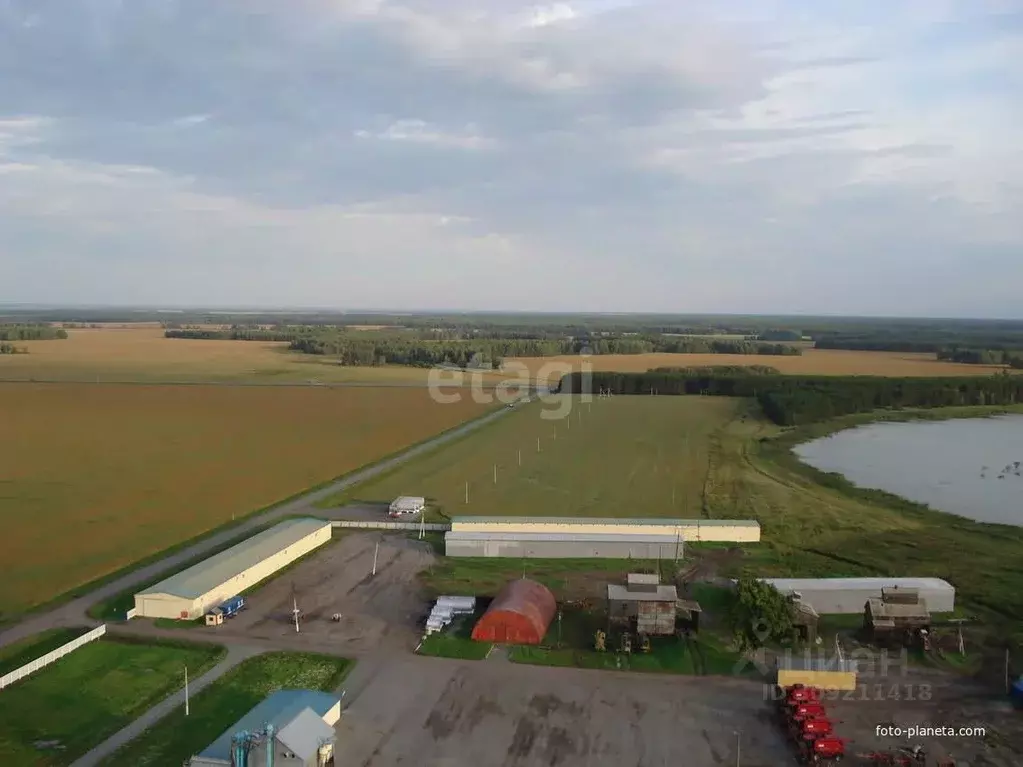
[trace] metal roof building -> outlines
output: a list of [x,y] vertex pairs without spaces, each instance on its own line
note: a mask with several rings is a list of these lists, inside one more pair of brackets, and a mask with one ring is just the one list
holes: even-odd
[[450,531],[445,534],[445,555],[453,557],[561,558],[674,559],[682,556],[684,541],[674,534],[583,533],[543,532],[524,533],[506,532],[472,532]]
[[515,533],[628,534],[668,535],[692,541],[755,542],[760,540],[760,524],[754,520],[692,519],[660,518],[625,518],[496,516],[459,516],[452,519],[451,530],[456,533],[469,532]]
[[250,588],[292,562],[330,540],[332,527],[329,521],[311,518],[287,520],[164,580],[149,587],[135,595],[136,616],[190,620],[198,618],[222,602]]
[[[272,727],[271,736],[275,750],[274,764],[301,767],[319,767],[323,761],[320,749],[324,742],[333,739],[333,727],[340,718],[340,699],[333,695],[311,690],[280,690],[267,697],[189,762],[190,767],[234,767],[235,735],[242,733],[264,734],[268,724]],[[248,763],[253,766],[266,764],[266,739],[248,753]]]
[[766,578],[762,580],[773,585],[784,594],[800,593],[801,601],[809,605],[820,615],[863,613],[868,599],[881,599],[883,590],[899,589],[916,590],[930,612],[950,612],[954,610],[955,600],[955,588],[946,581],[934,577],[914,578],[857,577],[853,578]]

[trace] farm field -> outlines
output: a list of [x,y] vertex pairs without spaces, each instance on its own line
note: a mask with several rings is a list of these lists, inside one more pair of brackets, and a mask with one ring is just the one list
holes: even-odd
[[[730,576],[746,565],[762,576],[842,576],[875,575],[944,577],[956,585],[963,608],[1017,622],[1023,613],[1023,572],[1015,565],[1023,538],[1023,529],[983,524],[931,510],[878,493],[852,492],[838,483],[821,484],[820,477],[797,461],[787,447],[801,432],[784,432],[764,419],[751,402],[724,398],[618,396],[581,407],[582,423],[567,430],[565,421],[542,421],[538,402],[475,433],[349,491],[351,499],[380,501],[401,492],[431,497],[447,515],[491,515],[756,518],[762,526],[762,543],[747,545],[743,559],[728,566]],[[496,583],[521,571],[521,562],[508,560],[442,559],[427,579],[440,592],[481,578]],[[971,416],[991,411],[966,408],[941,410],[944,415]],[[862,415],[838,423],[850,426],[870,419]],[[465,480],[470,480],[470,504],[464,504]],[[715,549],[694,544],[689,550],[696,554]],[[498,485],[492,482],[492,465],[498,461]],[[535,453],[536,435],[541,435],[543,454]],[[516,451],[521,445],[523,465],[518,468]],[[548,563],[530,561],[530,572]]]
[[[4,691],[0,697],[0,764],[22,767],[64,767],[183,685],[183,669],[187,667],[191,676],[196,679],[225,654],[222,648],[210,645],[145,644],[101,639],[88,644]],[[51,748],[42,751],[34,746],[39,741],[51,742]]]
[[[377,503],[402,494],[424,495],[443,515],[505,515],[631,517],[699,516],[713,435],[734,417],[741,402],[725,398],[651,397],[621,397],[584,404],[574,399],[570,419],[546,420],[542,416],[555,414],[552,404],[539,401],[520,407],[520,411],[485,427],[481,432],[414,461],[323,503],[328,506],[346,498]],[[469,504],[465,503],[466,481],[469,485]],[[557,396],[558,407],[570,400]],[[499,478],[494,484],[494,464]]]
[[372,367],[344,367],[329,363],[324,357],[288,352],[287,343],[182,339],[166,339],[161,327],[143,324],[68,330],[67,340],[19,342],[29,354],[0,356],[0,380],[34,380],[133,382],[205,382],[302,383],[427,384],[428,369],[396,366]]
[[[596,371],[642,372],[659,367],[748,366],[757,365],[773,367],[786,374],[821,375],[871,375],[897,377],[977,376],[989,375],[1004,369],[1000,366],[963,364],[936,360],[935,355],[891,352],[867,352],[808,348],[799,356],[740,355],[714,354],[677,354],[659,353],[635,355],[597,355],[586,357],[585,361]],[[539,375],[553,383],[570,370],[580,370],[584,358],[577,356],[559,356],[555,357],[507,358],[502,371],[516,371],[523,365],[534,375]]]
[[104,767],[161,767],[180,764],[209,745],[270,693],[280,689],[311,689],[334,693],[352,664],[341,658],[301,653],[273,652],[245,661],[190,700],[190,715],[186,720],[182,706],[177,708],[152,728],[100,763]]
[[0,584],[0,620],[46,601],[66,591],[317,484],[359,468],[485,412],[487,408],[464,396],[458,403],[438,404],[422,388],[366,387],[352,388],[22,384],[0,384],[0,519],[5,531],[0,547],[5,577]]

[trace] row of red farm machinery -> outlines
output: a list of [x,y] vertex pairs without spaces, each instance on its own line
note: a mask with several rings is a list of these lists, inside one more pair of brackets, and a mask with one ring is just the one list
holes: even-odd
[[[800,684],[782,689],[782,695],[778,697],[780,719],[796,749],[800,762],[809,765],[836,765],[847,756],[846,747],[850,740],[836,736],[833,724],[840,723],[829,717],[822,701],[822,690]],[[896,751],[874,751],[856,754],[859,763],[879,767],[924,767],[929,764],[924,750],[919,746],[912,748],[903,748]],[[935,767],[955,767],[955,761],[940,761]]]
[[831,765],[838,764],[846,754],[846,740],[838,737],[833,731],[834,722],[829,718],[822,702],[821,691],[817,688],[801,685],[794,685],[783,689],[779,701],[779,716],[797,750],[800,761],[805,764],[820,765]]

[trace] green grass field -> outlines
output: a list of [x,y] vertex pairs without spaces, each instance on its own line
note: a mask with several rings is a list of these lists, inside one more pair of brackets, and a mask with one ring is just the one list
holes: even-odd
[[75,639],[91,629],[84,628],[61,628],[51,629],[12,644],[0,648],[0,676],[5,675]]
[[[0,693],[0,764],[21,767],[54,767],[67,765],[183,685],[185,666],[195,678],[207,670],[225,653],[217,646],[182,644],[146,644],[117,640],[101,639],[84,646],[53,664]],[[60,748],[37,749],[35,744],[46,740]]]
[[[444,515],[507,515],[629,517],[699,516],[703,489],[717,432],[734,418],[742,403],[733,399],[688,397],[618,397],[585,404],[574,398],[569,418],[546,420],[541,416],[554,412],[554,407],[537,401],[465,438],[324,502],[325,506],[353,500],[388,501],[401,494],[423,495]],[[469,503],[464,503],[468,481]]]
[[[961,607],[988,621],[1019,624],[1023,615],[1023,570],[1017,566],[1023,546],[1023,528],[985,524],[935,511],[881,492],[856,489],[840,477],[820,473],[798,461],[789,448],[798,442],[879,417],[864,414],[802,429],[781,429],[766,421],[750,402],[724,398],[624,396],[598,401],[574,411],[571,430],[565,421],[541,421],[542,404],[536,403],[452,444],[349,491],[348,499],[382,500],[401,494],[421,494],[434,500],[446,514],[658,517],[666,516],[755,519],[762,525],[762,543],[747,546],[740,564],[729,564],[722,575],[735,575],[743,568],[762,576],[932,576],[945,578],[957,587]],[[462,559],[441,562],[423,577],[434,590],[464,593],[474,584],[485,594],[516,572],[521,577],[523,562]],[[602,571],[621,571],[622,563],[526,560],[527,573],[554,586]],[[956,408],[884,414],[888,419],[967,417],[989,414],[993,408]],[[464,482],[470,480],[470,504],[464,504]],[[492,466],[498,461],[498,485],[493,485]],[[716,547],[696,545],[690,551],[696,554]],[[536,454],[536,435],[540,435],[542,452]],[[522,467],[517,466],[518,449],[522,449]]]
[[103,767],[170,767],[182,764],[185,760],[204,749],[269,694],[280,689],[310,689],[331,692],[338,689],[352,662],[340,658],[303,653],[273,652],[247,660],[197,695],[190,701],[190,715],[186,718],[182,706],[172,712],[155,726],[102,762]]

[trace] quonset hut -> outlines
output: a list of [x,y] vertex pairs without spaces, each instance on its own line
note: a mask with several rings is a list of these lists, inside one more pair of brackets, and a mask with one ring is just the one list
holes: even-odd
[[537,645],[541,643],[557,611],[556,601],[552,593],[543,585],[527,579],[519,579],[506,584],[474,627],[472,633],[472,640],[488,642]]

